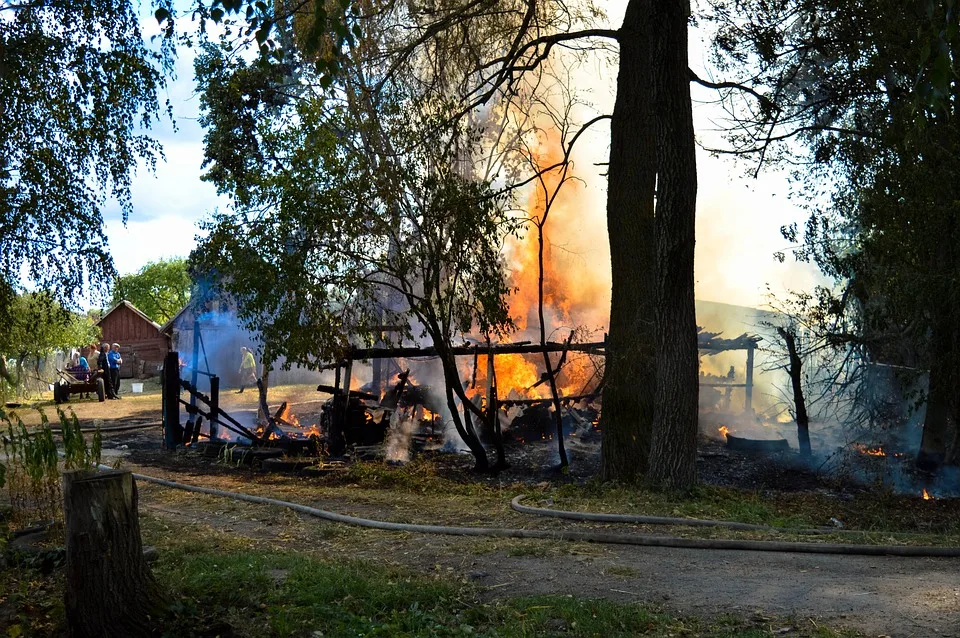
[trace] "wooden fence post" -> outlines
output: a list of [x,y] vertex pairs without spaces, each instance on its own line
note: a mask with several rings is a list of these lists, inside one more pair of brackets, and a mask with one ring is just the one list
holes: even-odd
[[167,353],[164,364],[162,390],[162,417],[164,433],[164,446],[168,449],[175,449],[183,440],[183,429],[180,423],[180,407],[179,400],[181,388],[180,381],[179,354],[175,350]]
[[75,470],[63,473],[63,486],[66,544],[66,583],[64,600],[69,635],[75,638],[123,638],[149,635],[155,630],[160,598],[158,588],[143,555],[138,515],[136,486],[131,473],[126,471],[104,471]]
[[218,439],[218,429],[217,427],[219,415],[219,378],[216,374],[210,377],[210,395],[209,412],[210,416],[208,420],[209,428],[209,438],[212,442]]

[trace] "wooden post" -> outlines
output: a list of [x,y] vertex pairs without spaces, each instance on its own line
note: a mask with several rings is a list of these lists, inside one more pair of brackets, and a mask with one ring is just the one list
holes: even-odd
[[130,471],[102,471],[76,470],[63,473],[63,483],[66,547],[66,584],[64,597],[68,634],[74,638],[149,636],[159,627],[156,623],[159,608],[159,591],[144,558],[138,518],[136,486]]
[[218,431],[217,424],[219,408],[219,377],[215,375],[210,377],[210,401],[209,405],[210,411],[210,418],[208,419],[210,440],[216,440],[218,437]]
[[179,356],[178,352],[172,351],[167,353],[164,364],[163,377],[162,406],[162,417],[164,432],[164,446],[168,449],[174,449],[182,441],[183,429],[180,423],[180,406],[179,401],[180,391]]
[[[199,369],[198,371],[200,348],[200,320],[195,318],[193,326],[193,343],[191,384],[195,390],[199,390],[198,384],[199,378]],[[186,431],[192,432],[195,418],[192,412],[188,415]],[[190,405],[191,409],[196,407],[197,400],[195,393],[190,393]]]
[[497,456],[496,469],[507,469],[509,466],[505,459],[505,451],[503,445],[503,441],[498,412],[499,408],[498,394],[494,358],[495,356],[492,351],[488,351],[487,386],[487,406],[488,426],[494,441],[495,448]]
[[745,412],[752,413],[753,376],[755,344],[751,344],[747,349],[746,371],[745,394],[745,404],[744,408]]
[[344,396],[348,396],[350,389],[352,377],[352,371],[353,359],[347,359],[345,366],[344,375],[343,392]]
[[352,368],[353,360],[348,353],[348,357],[345,361],[342,379],[337,368],[336,386],[336,393],[333,398],[334,404],[333,418],[328,438],[328,448],[330,455],[336,457],[343,456],[346,452],[346,421],[349,408],[349,394],[352,376]]

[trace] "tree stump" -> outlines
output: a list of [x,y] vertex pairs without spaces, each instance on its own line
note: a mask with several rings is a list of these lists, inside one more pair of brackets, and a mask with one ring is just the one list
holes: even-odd
[[152,619],[157,616],[159,597],[158,589],[143,554],[138,515],[138,500],[136,486],[131,472],[109,471],[101,472],[78,470],[63,473],[63,485],[66,543],[66,573],[65,610],[70,636],[76,638],[113,637],[120,638],[148,636],[156,626]]

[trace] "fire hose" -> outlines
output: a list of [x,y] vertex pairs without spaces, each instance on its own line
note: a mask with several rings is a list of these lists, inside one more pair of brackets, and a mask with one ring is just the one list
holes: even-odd
[[[519,504],[526,497],[519,495],[510,502],[513,510],[524,514],[556,518],[585,522],[598,522],[697,527],[718,527],[742,531],[757,531],[803,535],[846,534],[863,534],[868,532],[861,530],[830,528],[791,528],[720,520],[704,519],[678,518],[642,515],[580,512],[532,507]],[[901,535],[915,536],[917,534],[908,532]]]
[[[333,522],[379,530],[443,535],[573,541],[606,544],[697,549],[782,552],[909,557],[960,557],[960,547],[835,544],[780,541],[765,541],[730,539],[703,539],[637,534],[625,534],[594,531],[521,529],[492,527],[466,527],[402,523],[355,517],[295,503],[243,493],[201,487],[135,473],[136,480],[185,491],[289,509],[310,516]],[[679,522],[669,524],[686,524],[688,519],[671,519]],[[518,505],[519,496],[513,502]],[[113,469],[102,465],[102,469]]]

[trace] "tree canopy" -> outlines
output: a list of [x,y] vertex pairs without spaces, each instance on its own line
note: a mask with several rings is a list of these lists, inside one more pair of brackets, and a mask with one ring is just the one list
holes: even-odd
[[112,305],[125,300],[129,301],[154,321],[162,325],[171,319],[186,305],[190,298],[192,283],[187,267],[186,259],[178,258],[148,263],[137,272],[119,277],[114,285]]
[[0,1],[0,231],[0,277],[10,286],[18,288],[24,275],[32,285],[69,304],[88,291],[104,293],[115,275],[103,231],[103,210],[110,197],[118,202],[125,218],[132,212],[130,178],[140,161],[150,167],[162,156],[159,144],[145,133],[161,113],[160,93],[169,56],[147,45],[137,13],[140,5],[129,0],[41,2]]

